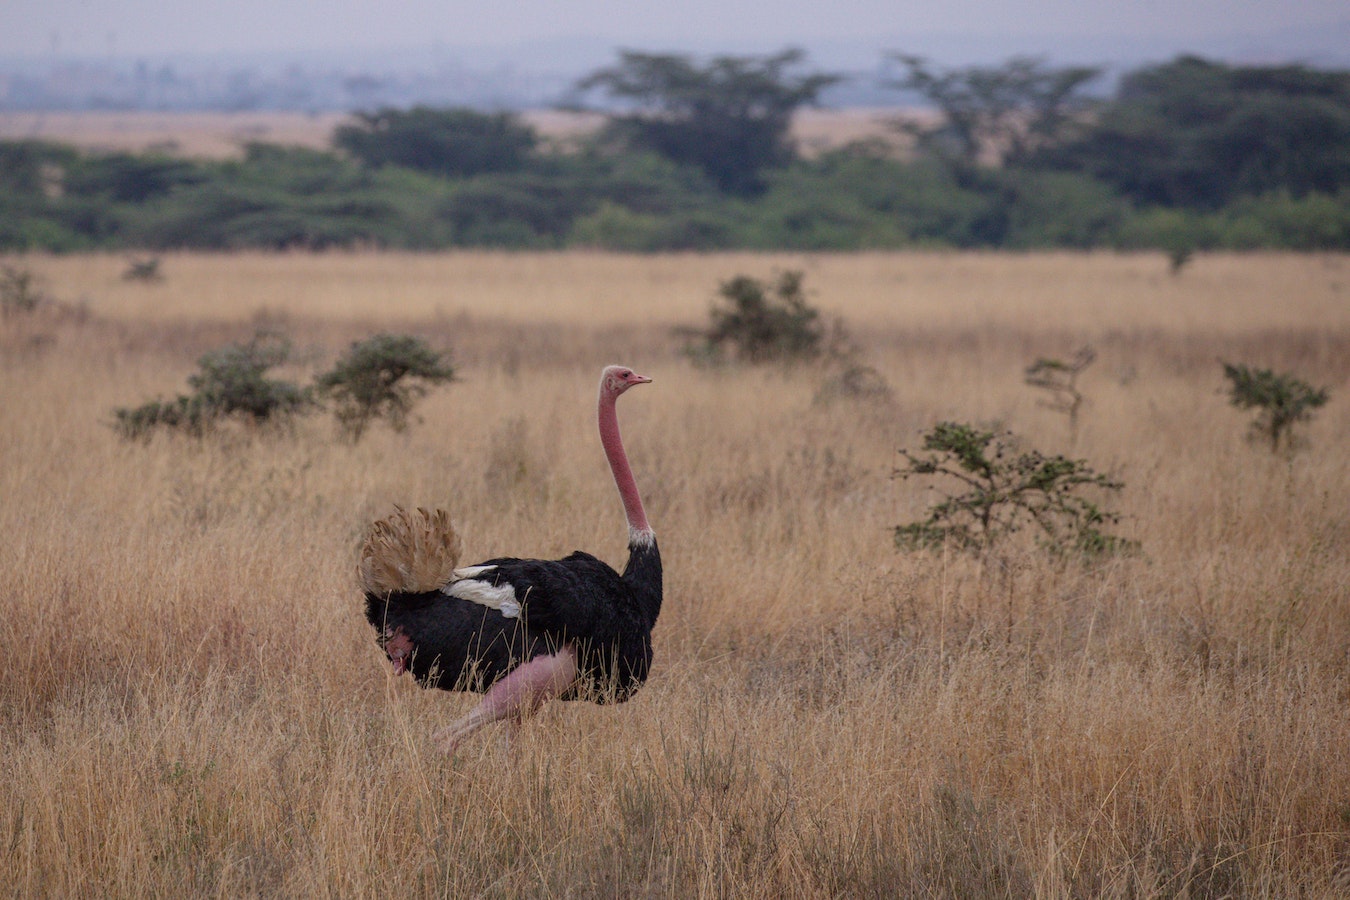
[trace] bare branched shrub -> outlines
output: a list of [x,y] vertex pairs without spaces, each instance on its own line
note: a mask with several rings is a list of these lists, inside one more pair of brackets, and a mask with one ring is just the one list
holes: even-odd
[[1041,401],[1042,405],[1068,416],[1071,436],[1076,436],[1079,411],[1085,399],[1077,384],[1078,375],[1096,360],[1096,352],[1091,346],[1085,346],[1077,351],[1069,361],[1052,358],[1039,358],[1025,370],[1024,382],[1028,385],[1048,392],[1049,396]]

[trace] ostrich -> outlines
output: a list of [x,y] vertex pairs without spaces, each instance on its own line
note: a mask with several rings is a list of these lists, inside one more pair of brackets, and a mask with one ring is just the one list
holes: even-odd
[[652,381],[626,367],[613,365],[603,369],[599,385],[598,418],[600,438],[625,511],[629,533],[629,559],[621,575],[597,557],[578,551],[560,560],[497,558],[457,569],[460,541],[445,511],[401,510],[372,526],[362,549],[359,572],[366,599],[366,614],[397,674],[409,671],[422,686],[485,693],[475,709],[434,736],[441,750],[449,754],[481,727],[507,718],[518,722],[552,698],[616,702],[627,700],[647,679],[652,657],[650,635],[662,603],[662,567],[654,533],[649,525],[618,430],[615,400],[630,387]]

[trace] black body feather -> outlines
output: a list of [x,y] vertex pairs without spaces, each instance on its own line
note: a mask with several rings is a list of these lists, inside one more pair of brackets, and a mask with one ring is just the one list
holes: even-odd
[[408,669],[424,687],[482,692],[526,660],[555,652],[566,643],[576,651],[580,678],[563,699],[623,702],[647,679],[652,659],[650,634],[660,612],[663,570],[654,538],[649,545],[632,544],[629,560],[622,575],[596,557],[579,551],[557,561],[497,557],[476,565],[495,567],[474,579],[495,586],[510,584],[521,607],[519,618],[508,618],[491,608],[437,591],[416,594],[366,595],[368,620],[384,637],[401,628],[415,647]]

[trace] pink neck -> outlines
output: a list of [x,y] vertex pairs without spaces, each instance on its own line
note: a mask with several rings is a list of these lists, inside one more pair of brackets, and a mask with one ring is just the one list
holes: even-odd
[[623,504],[630,533],[630,541],[634,536],[652,534],[619,432],[616,410],[616,395],[607,390],[602,381],[598,406],[598,422],[601,441]]

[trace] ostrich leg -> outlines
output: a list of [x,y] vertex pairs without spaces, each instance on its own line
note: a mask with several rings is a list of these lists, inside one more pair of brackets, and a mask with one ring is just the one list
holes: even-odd
[[480,702],[470,713],[436,734],[434,738],[442,753],[453,754],[461,742],[485,725],[507,718],[521,719],[534,712],[544,703],[561,695],[577,681],[578,670],[575,652],[569,647],[565,647],[555,654],[537,657],[518,667],[491,687]]

